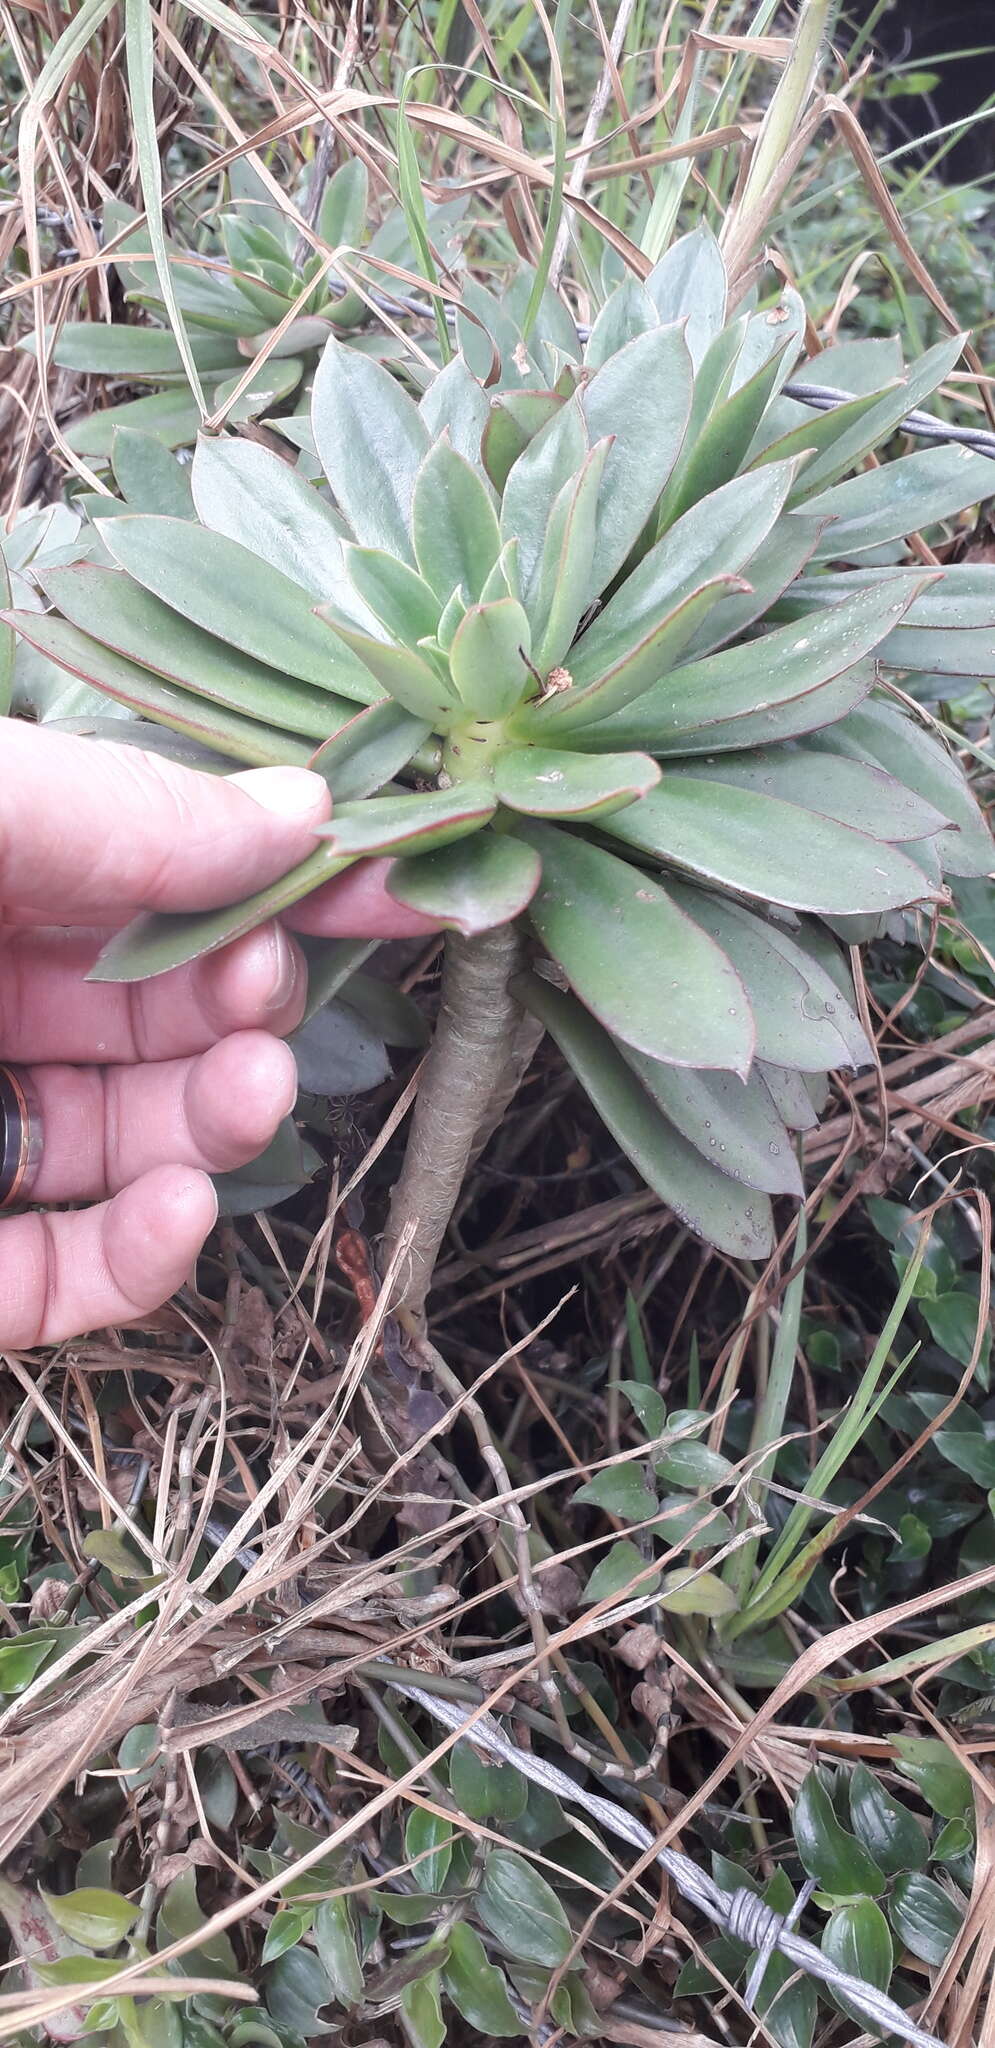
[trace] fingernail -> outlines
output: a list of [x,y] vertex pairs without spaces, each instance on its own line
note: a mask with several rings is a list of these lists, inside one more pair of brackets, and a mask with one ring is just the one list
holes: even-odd
[[288,820],[296,822],[319,811],[327,797],[327,787],[321,777],[307,769],[290,766],[274,766],[245,772],[231,778],[263,808]]
[[271,988],[265,1003],[266,1012],[276,1012],[283,1009],[288,1005],[296,990],[300,968],[299,956],[279,926],[274,926],[269,935],[269,941],[272,976]]

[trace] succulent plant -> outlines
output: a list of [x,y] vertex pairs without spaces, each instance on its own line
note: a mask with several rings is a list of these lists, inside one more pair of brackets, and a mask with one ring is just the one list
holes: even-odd
[[[219,217],[207,246],[168,242],[173,289],[187,326],[193,359],[213,410],[227,405],[255,355],[284,320],[291,322],[227,414],[234,424],[277,410],[305,384],[318,352],[332,332],[361,329],[369,320],[369,293],[391,287],[383,263],[405,269],[414,262],[404,213],[394,207],[370,234],[368,177],[363,163],[355,157],[343,163],[327,183],[314,229],[328,249],[346,249],[367,294],[344,286],[341,269],[315,252],[298,261],[296,225],[246,165],[232,165],[230,205]],[[67,428],[68,444],[81,455],[106,458],[117,426],[153,433],[171,448],[193,442],[200,419],[169,324],[151,252],[150,232],[130,207],[110,200],[103,211],[102,235],[115,246],[115,267],[129,301],[148,312],[157,324],[133,325],[78,321],[64,323],[51,337],[53,364],[79,373],[156,386],[150,393],[86,415]],[[463,208],[461,199],[426,206],[436,245],[447,250],[447,236]],[[393,337],[375,329],[368,340],[378,355],[391,353]],[[308,441],[306,415],[284,423],[286,431]],[[33,337],[22,345],[33,351]]]
[[551,1033],[620,1146],[689,1227],[731,1254],[762,1258],[774,1243],[771,1197],[801,1192],[795,1135],[815,1124],[831,1069],[871,1062],[845,949],[883,917],[944,902],[944,877],[991,870],[992,840],[953,755],[890,678],[894,671],[978,662],[979,625],[995,617],[995,571],[908,567],[907,533],[951,518],[989,488],[988,460],[947,446],[863,466],[953,369],[962,338],[941,343],[897,378],[890,343],[842,343],[821,357],[818,378],[852,394],[833,411],[812,414],[782,392],[803,351],[804,311],[796,295],[728,317],[726,276],[715,239],[700,229],[606,297],[583,348],[564,305],[547,293],[531,333],[510,306],[469,285],[453,354],[416,400],[387,367],[333,338],[314,375],[311,424],[326,489],[315,489],[266,447],[239,438],[201,439],[193,464],[191,516],[118,515],[99,525],[107,562],[56,568],[41,579],[54,611],[15,620],[26,636],[75,675],[238,761],[316,760],[337,799],[322,847],[283,884],[221,914],[145,920],[111,943],[98,972],[137,978],[220,943],[364,855],[392,855],[391,894],[451,926],[453,989],[483,1023],[513,995]]

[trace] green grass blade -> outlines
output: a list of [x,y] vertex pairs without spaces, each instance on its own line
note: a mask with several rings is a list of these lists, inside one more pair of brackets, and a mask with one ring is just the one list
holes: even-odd
[[150,0],[125,0],[125,35],[127,72],[142,194],[158,280],[169,322],[199,414],[204,418],[208,410],[202,386],[174,288],[163,218],[162,172],[158,144],[154,103],[154,51]]

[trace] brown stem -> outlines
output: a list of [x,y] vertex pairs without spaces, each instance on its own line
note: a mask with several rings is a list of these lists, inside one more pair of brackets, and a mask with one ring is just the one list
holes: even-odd
[[486,1124],[493,1099],[503,1080],[520,1013],[507,985],[520,964],[520,940],[514,926],[503,926],[468,939],[452,934],[447,938],[439,1017],[434,1038],[423,1068],[404,1163],[393,1194],[386,1235],[386,1259],[393,1257],[407,1231],[412,1233],[406,1256],[401,1298],[406,1307],[420,1317],[442,1241],[457,1200],[479,1130]]

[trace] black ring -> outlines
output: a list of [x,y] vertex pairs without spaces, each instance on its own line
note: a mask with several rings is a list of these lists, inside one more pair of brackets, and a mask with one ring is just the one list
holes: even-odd
[[26,1198],[36,1177],[42,1150],[42,1129],[40,1107],[34,1088],[24,1071],[0,1064],[0,1210],[8,1209]]

